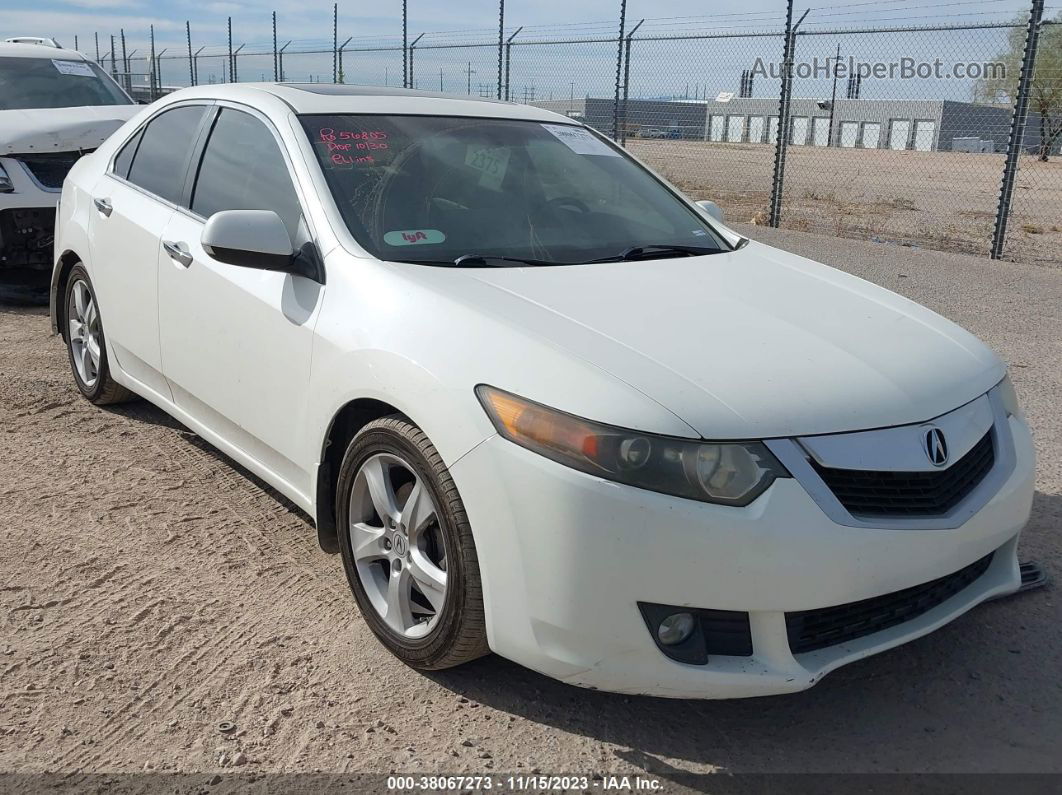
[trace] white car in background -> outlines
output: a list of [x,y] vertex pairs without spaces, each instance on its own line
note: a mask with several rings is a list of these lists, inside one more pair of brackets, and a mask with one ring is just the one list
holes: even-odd
[[55,208],[66,174],[77,159],[100,145],[108,136],[137,111],[135,104],[108,74],[77,51],[62,49],[52,38],[20,37],[0,42],[0,299],[46,303],[52,262]]
[[182,89],[144,110],[70,172],[61,201],[52,288],[52,323],[67,343],[75,384],[99,405],[139,395],[160,406],[313,515],[322,548],[340,554],[362,616],[384,645],[415,669],[444,669],[493,651],[553,677],[593,688],[679,697],[736,697],[792,692],[809,687],[834,668],[929,633],[987,599],[1019,589],[1018,538],[1031,510],[1034,448],[1002,361],[972,335],[923,307],[841,271],[744,239],[592,130],[546,109],[397,90],[314,84],[242,84]]

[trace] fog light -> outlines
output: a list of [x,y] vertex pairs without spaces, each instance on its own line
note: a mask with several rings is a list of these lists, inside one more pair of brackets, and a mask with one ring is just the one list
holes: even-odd
[[694,628],[694,617],[686,611],[669,615],[660,623],[657,629],[657,636],[661,644],[669,646],[678,644],[688,639]]

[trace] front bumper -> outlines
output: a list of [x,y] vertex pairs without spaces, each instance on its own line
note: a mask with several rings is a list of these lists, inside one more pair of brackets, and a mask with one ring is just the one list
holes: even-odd
[[[748,508],[714,506],[618,485],[564,467],[495,436],[487,440],[451,467],[475,533],[484,585],[489,642],[494,651],[525,666],[573,684],[612,691],[687,698],[729,698],[793,692],[808,688],[835,668],[931,632],[986,599],[1018,589],[1020,579],[1016,553],[1018,535],[1027,520],[1033,495],[1034,453],[1026,424],[1012,417],[1006,420],[1014,447],[1014,467],[993,498],[957,528],[928,530],[841,526],[830,519],[795,479],[780,479]],[[908,622],[844,643],[795,656],[790,649],[784,613],[851,603],[919,585],[954,572],[994,552],[987,571],[962,591]],[[670,660],[656,646],[639,611],[638,602],[747,612],[754,646],[752,656],[710,656],[707,665],[689,665]]]

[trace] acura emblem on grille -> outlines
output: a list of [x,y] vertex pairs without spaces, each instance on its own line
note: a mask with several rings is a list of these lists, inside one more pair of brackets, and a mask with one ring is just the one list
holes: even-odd
[[928,458],[932,464],[939,467],[945,465],[948,459],[948,453],[947,444],[943,432],[938,428],[934,428],[929,429],[925,434],[924,439],[924,448]]

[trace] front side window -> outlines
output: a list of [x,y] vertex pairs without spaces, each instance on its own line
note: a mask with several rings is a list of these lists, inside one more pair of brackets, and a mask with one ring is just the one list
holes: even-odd
[[205,148],[192,198],[191,210],[206,218],[219,211],[240,209],[273,210],[281,217],[293,241],[297,235],[301,212],[300,205],[284,159],[273,135],[263,123],[250,115],[230,108],[223,108],[219,114]]
[[681,247],[692,253],[713,253],[727,248],[700,216],[637,163],[581,126],[514,120],[426,116],[313,115],[301,117],[330,189],[353,236],[369,252],[382,259],[447,265],[466,255],[517,260],[539,264],[573,264],[617,257],[638,248]]
[[82,60],[18,57],[0,57],[0,110],[56,108],[91,106],[127,105],[134,104],[96,64]]
[[186,162],[206,107],[197,105],[180,107],[161,113],[149,122],[143,132],[128,174],[128,180],[149,192],[176,204],[180,202],[184,184]]

